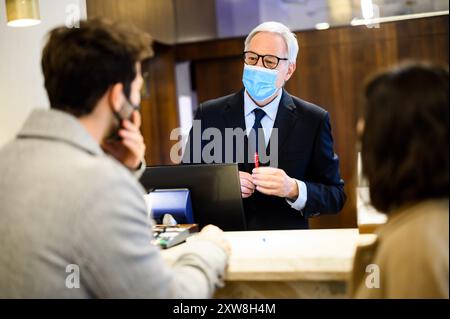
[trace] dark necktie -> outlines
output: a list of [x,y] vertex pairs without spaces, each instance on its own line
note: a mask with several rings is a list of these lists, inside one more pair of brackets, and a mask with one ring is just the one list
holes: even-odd
[[255,137],[254,142],[255,140],[256,145],[255,149],[257,153],[261,152],[265,152],[265,138],[263,128],[261,124],[261,120],[263,119],[266,114],[266,112],[261,109],[256,109],[253,111],[255,115],[255,121],[252,130],[254,130],[250,133],[251,135],[254,131]]

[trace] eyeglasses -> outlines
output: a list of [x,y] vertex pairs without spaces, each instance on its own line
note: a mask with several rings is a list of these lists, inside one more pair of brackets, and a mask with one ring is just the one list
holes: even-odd
[[270,69],[275,69],[278,65],[280,60],[289,60],[286,58],[280,58],[276,56],[272,55],[260,55],[251,51],[245,51],[243,54],[244,62],[249,65],[256,65],[261,57],[262,61],[265,68]]

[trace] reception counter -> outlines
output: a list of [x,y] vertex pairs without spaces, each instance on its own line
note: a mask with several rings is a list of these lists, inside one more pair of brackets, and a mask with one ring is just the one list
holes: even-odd
[[[375,239],[374,235],[366,234],[360,235],[357,229],[327,229],[325,230],[252,231],[244,232],[226,232],[226,237],[230,241],[232,250],[226,275],[226,285],[216,292],[215,298],[346,298],[347,281],[351,273],[354,255],[358,244],[365,244]],[[169,263],[174,261],[183,248],[183,244],[164,251],[163,256]]]

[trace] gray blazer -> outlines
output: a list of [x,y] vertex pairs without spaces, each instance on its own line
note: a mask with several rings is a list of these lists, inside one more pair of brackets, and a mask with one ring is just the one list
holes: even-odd
[[147,219],[143,191],[133,174],[113,158],[105,154],[97,143],[87,132],[76,118],[66,113],[54,110],[34,110],[16,138],[0,150],[0,298],[202,298],[211,297],[216,287],[223,284],[222,279],[227,260],[225,252],[214,243],[202,239],[191,243],[173,266],[169,266],[163,261],[159,249],[150,244],[152,233]]

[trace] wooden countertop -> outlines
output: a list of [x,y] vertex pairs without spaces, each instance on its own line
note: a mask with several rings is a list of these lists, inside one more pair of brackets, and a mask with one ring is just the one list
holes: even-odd
[[[297,281],[301,280],[320,281],[343,281],[348,279],[352,268],[354,254],[358,244],[363,244],[372,241],[376,236],[368,234],[360,235],[357,229],[326,229],[322,230],[297,230],[230,232],[225,233],[232,246],[232,253],[229,260],[229,265],[226,276],[226,281]],[[164,251],[163,256],[169,263],[174,261],[183,248],[183,244]]]

